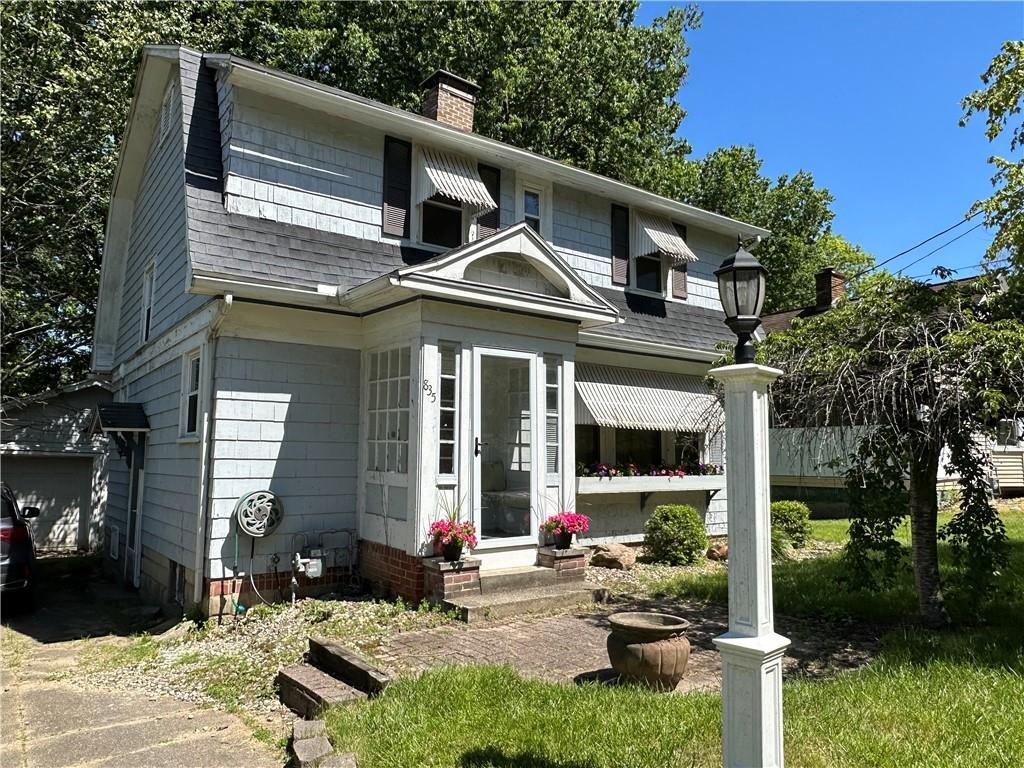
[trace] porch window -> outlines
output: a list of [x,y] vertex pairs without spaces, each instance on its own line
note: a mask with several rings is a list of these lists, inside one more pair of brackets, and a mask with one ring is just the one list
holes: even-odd
[[531,439],[530,368],[526,364],[508,368],[509,387],[508,392],[508,436],[511,460],[509,469],[527,472],[531,471]]
[[439,475],[455,475],[455,457],[457,453],[458,415],[458,348],[453,345],[442,345],[440,350],[439,419],[439,448],[438,471]]
[[411,351],[409,346],[369,353],[367,387],[368,441],[368,453],[367,466],[370,471],[400,473],[407,473],[410,394],[410,367]]
[[561,368],[560,361],[556,358],[545,358],[546,379],[545,384],[545,428],[546,470],[548,474],[557,476],[559,471],[560,449],[560,405],[561,383]]
[[620,464],[633,463],[641,470],[647,470],[650,466],[660,464],[662,460],[661,452],[662,446],[662,433],[658,430],[646,430],[615,428],[615,439],[616,462]]
[[596,464],[600,461],[600,427],[595,425],[576,424],[575,429],[575,442],[576,460],[578,464],[582,464],[587,467]]

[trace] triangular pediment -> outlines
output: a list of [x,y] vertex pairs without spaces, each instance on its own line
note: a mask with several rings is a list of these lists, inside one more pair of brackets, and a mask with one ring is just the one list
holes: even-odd
[[532,295],[545,302],[562,300],[566,302],[616,314],[615,308],[581,278],[549,244],[524,222],[480,240],[466,245],[423,263],[399,271],[399,280],[417,277],[455,282],[468,286],[480,286],[482,290],[496,289],[528,297]]

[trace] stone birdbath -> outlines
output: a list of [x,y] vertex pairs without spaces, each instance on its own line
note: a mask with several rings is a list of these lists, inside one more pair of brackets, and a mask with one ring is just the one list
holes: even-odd
[[607,641],[607,649],[612,667],[625,680],[641,683],[657,690],[673,690],[685,674],[690,652],[690,644],[684,633],[690,622],[680,617],[668,614],[652,612],[623,612],[610,615],[611,632]]

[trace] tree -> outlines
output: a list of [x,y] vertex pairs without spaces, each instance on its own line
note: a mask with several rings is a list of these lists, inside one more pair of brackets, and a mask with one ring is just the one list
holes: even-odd
[[[978,436],[992,433],[999,418],[1019,415],[1024,407],[1024,323],[1019,319],[993,320],[989,317],[986,280],[950,284],[940,290],[883,273],[864,281],[857,299],[841,301],[829,312],[795,323],[791,330],[770,335],[759,351],[765,361],[785,371],[774,387],[776,426],[805,429],[805,441],[833,441],[837,445],[855,445],[850,461],[855,521],[846,555],[855,576],[863,576],[879,552],[886,566],[900,550],[891,537],[899,520],[909,515],[911,523],[911,552],[920,614],[926,623],[936,627],[948,621],[939,573],[937,539],[948,539],[961,567],[961,586],[984,595],[1005,556],[1005,529],[987,495],[985,458],[975,442]],[[940,530],[937,524],[937,475],[944,447],[950,450],[949,464],[960,474],[961,505],[951,522]]]
[[[976,113],[986,113],[986,134],[990,142],[996,140],[1006,128],[1010,128],[1010,152],[1024,147],[1024,121],[1016,118],[1024,106],[1024,41],[1007,41],[981,78],[985,87],[969,94],[961,102],[964,114],[959,123],[964,127]],[[997,231],[987,251],[988,259],[995,260],[1002,255],[1011,259],[1018,272],[1024,268],[1024,156],[1015,162],[999,156],[991,156],[988,161],[996,169],[991,181],[996,191],[988,198],[975,203],[969,213],[983,212],[986,226]]]
[[734,146],[713,151],[700,160],[688,161],[690,168],[678,175],[670,192],[693,205],[768,228],[773,234],[756,249],[756,256],[768,270],[765,311],[774,312],[813,304],[815,299],[814,274],[825,266],[833,266],[847,275],[855,274],[874,262],[870,255],[831,232],[830,228],[834,215],[831,206],[833,199],[828,190],[815,185],[812,173],[800,171],[791,176],[783,175],[774,181],[761,173],[762,161],[754,148]]
[[438,66],[453,70],[482,85],[475,126],[480,133],[604,174],[642,185],[653,185],[665,167],[680,167],[690,146],[675,134],[685,113],[674,98],[687,73],[685,33],[700,23],[696,7],[672,8],[650,26],[635,25],[636,2],[585,3],[531,2],[528,14],[517,3],[233,2],[224,1],[196,3],[74,2],[13,2],[1,4],[0,153],[3,286],[0,301],[3,326],[2,371],[5,396],[19,396],[80,378],[87,372],[107,200],[141,47],[148,43],[180,43],[204,50],[228,52],[406,109],[419,108],[418,82]]

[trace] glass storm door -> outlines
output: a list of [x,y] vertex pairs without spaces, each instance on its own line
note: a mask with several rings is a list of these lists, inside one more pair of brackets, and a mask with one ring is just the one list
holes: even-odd
[[[536,544],[534,472],[536,460],[541,456],[536,449],[534,409],[536,357],[529,353],[476,349],[474,356],[474,428],[472,438],[474,477],[474,517],[480,541],[479,549],[485,554],[488,548]],[[534,553],[529,545],[523,556],[524,564],[533,564]]]

